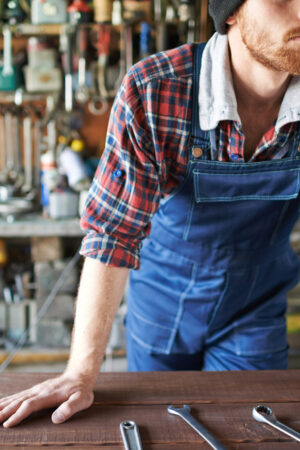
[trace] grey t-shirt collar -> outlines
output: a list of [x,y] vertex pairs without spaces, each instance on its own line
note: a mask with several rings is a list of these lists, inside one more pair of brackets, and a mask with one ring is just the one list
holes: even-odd
[[[200,77],[199,100],[199,109],[200,127],[204,130],[211,130],[216,128],[221,120],[228,120],[241,122],[237,109],[237,103],[233,85],[229,55],[228,40],[227,35],[222,35],[216,32],[208,42],[204,50],[203,55]],[[294,76],[291,81],[282,102],[275,128],[276,133],[284,125],[288,123],[295,122],[300,120],[300,76]]]

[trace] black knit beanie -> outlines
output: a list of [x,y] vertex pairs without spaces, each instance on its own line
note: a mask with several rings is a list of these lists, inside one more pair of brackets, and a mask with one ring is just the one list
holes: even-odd
[[245,0],[210,0],[209,5],[209,12],[214,22],[217,31],[222,34],[226,34],[226,21],[231,14],[233,14],[244,1]]

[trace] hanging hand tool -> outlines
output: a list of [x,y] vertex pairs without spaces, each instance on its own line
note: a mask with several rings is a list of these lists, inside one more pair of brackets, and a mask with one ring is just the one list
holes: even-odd
[[24,185],[22,186],[22,190],[24,193],[28,193],[32,191],[33,185],[33,170],[32,166],[33,160],[33,153],[32,130],[32,116],[31,118],[32,113],[31,109],[25,107],[24,111],[23,124],[24,151]]
[[116,94],[116,89],[109,89],[106,82],[107,80],[107,71],[109,55],[109,51],[111,39],[111,24],[97,24],[98,40],[97,44],[98,52],[98,57],[97,64],[98,70],[97,74],[98,86],[100,97],[107,99],[112,99]]
[[13,120],[12,107],[8,105],[5,110],[4,118],[5,126],[5,136],[6,140],[5,147],[6,151],[5,160],[5,164],[7,176],[8,180],[10,183],[15,181],[16,176],[14,164],[13,151],[12,143],[14,139],[13,134],[14,130],[13,129]]
[[[96,31],[96,38],[92,40],[93,45],[96,47],[98,56],[97,63],[97,78],[98,90],[100,95],[89,104],[89,108],[92,113],[103,113],[108,107],[106,100],[114,98],[119,88],[121,82],[126,72],[126,55],[125,44],[126,40],[125,33],[121,31],[120,40],[121,51],[120,49],[119,73],[115,83],[108,83],[108,78],[107,74],[108,70],[109,56],[111,37],[111,31],[113,4],[110,0],[94,0],[95,15],[95,21],[98,23]],[[97,111],[96,104],[99,100],[102,104],[101,109]],[[121,17],[117,18],[115,13],[114,20],[117,21],[122,22]],[[119,7],[119,13],[122,14],[122,9]]]
[[88,34],[87,28],[79,26],[77,30],[77,51],[79,59],[78,60],[78,85],[77,89],[75,93],[75,97],[78,103],[87,103],[89,96],[89,90],[86,84],[86,65],[87,51],[88,37],[87,32]]
[[12,135],[13,139],[11,143],[11,147],[12,159],[14,163],[14,168],[16,184],[16,187],[20,187],[23,181],[22,172],[22,159],[21,150],[20,127],[20,116],[21,112],[19,107],[13,108],[12,121]]
[[131,421],[123,421],[120,425],[120,429],[124,444],[125,450],[142,450],[142,445],[138,427],[135,422]]
[[9,26],[5,25],[2,32],[3,34],[3,64],[0,68],[0,91],[11,91],[17,89],[22,83],[22,75],[21,68],[17,64],[13,65],[12,56],[12,34],[11,30]]
[[156,33],[156,51],[159,52],[163,51],[167,49],[167,29],[165,17],[166,15],[166,0],[154,0],[154,13]]
[[294,430],[282,423],[278,421],[275,415],[272,410],[268,407],[263,405],[259,405],[254,408],[253,409],[252,414],[254,419],[260,422],[265,423],[273,427],[291,437],[297,441],[300,442],[300,433]]
[[0,183],[2,184],[6,182],[6,146],[5,131],[4,110],[3,106],[1,104],[0,107]]
[[15,186],[17,190],[21,187],[24,182],[24,176],[22,164],[22,159],[21,136],[21,120],[23,97],[23,90],[24,89],[20,88],[15,91],[14,100],[14,118],[13,122],[15,141],[14,145],[15,153],[14,160],[15,158],[16,181]]
[[226,450],[224,446],[209,432],[190,414],[191,408],[187,405],[182,406],[184,407],[178,408],[173,407],[171,404],[168,408],[168,412],[171,414],[176,415],[180,417],[198,433],[213,449],[218,450]]
[[[93,95],[93,99],[89,102],[88,107],[91,113],[95,115],[101,115],[105,113],[108,108],[108,104],[107,100],[110,96],[110,95],[105,88],[103,90],[103,83],[105,85],[104,81],[100,80],[99,71],[105,76],[108,57],[110,38],[110,24],[97,24],[96,34],[95,32],[92,39],[92,44],[96,47],[98,56],[97,63],[96,72],[97,86],[96,90],[101,95]],[[110,94],[114,95],[114,91]]]
[[179,20],[179,31],[180,39],[182,43],[189,42],[194,42],[195,38],[195,2],[191,0],[176,0],[177,4],[179,1],[178,9],[176,8],[178,12]]
[[34,146],[34,156],[33,160],[34,168],[33,182],[34,190],[36,194],[36,198],[39,199],[40,197],[40,189],[41,191],[40,180],[41,175],[40,172],[40,165],[42,145],[43,131],[43,115],[42,110],[36,108],[35,111],[34,134],[33,138]]
[[74,27],[70,25],[65,27],[60,35],[60,45],[61,49],[65,54],[65,111],[70,113],[73,109],[73,47]]

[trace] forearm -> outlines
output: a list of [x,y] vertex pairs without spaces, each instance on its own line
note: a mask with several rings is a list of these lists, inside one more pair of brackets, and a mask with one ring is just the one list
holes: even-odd
[[75,316],[71,348],[69,361],[65,372],[71,375],[81,375],[87,378],[88,382],[94,383],[98,374],[100,365],[103,359],[113,320],[121,301],[124,291],[129,269],[107,266],[97,260],[90,258],[86,258],[81,277],[76,305]]

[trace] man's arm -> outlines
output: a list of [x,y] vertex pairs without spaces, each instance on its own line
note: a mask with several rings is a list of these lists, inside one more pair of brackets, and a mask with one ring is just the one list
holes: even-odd
[[70,356],[67,366],[63,374],[58,377],[48,380],[29,389],[5,398],[0,401],[0,422],[4,422],[3,427],[10,427],[19,423],[33,412],[43,409],[58,406],[52,417],[53,423],[61,423],[68,419],[74,414],[91,406],[94,397],[93,390],[98,374],[100,365],[103,359],[113,320],[122,298],[129,270],[125,268],[107,266],[95,259],[87,258],[83,267],[76,306],[75,318]]

